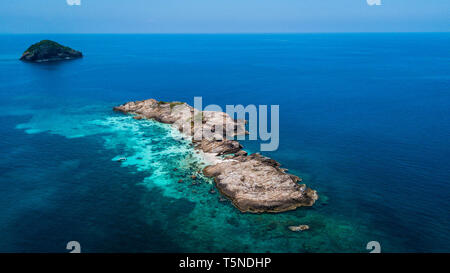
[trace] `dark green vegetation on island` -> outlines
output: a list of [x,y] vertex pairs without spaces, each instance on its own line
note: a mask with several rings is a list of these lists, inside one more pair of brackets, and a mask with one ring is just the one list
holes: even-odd
[[170,107],[172,110],[174,106],[175,108],[175,106],[185,104],[182,102],[170,102],[160,101],[159,100],[158,105],[169,104],[170,104]]
[[34,44],[27,49],[23,54],[20,59],[21,61],[38,62],[57,61],[64,60],[68,60],[77,58],[81,58],[83,56],[81,52],[60,44],[56,42],[49,40],[44,40],[40,42],[35,44]]

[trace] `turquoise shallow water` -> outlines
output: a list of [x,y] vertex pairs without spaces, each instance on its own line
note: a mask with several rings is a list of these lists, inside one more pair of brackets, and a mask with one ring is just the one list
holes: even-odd
[[[322,34],[318,35],[59,35],[42,37],[38,35],[0,35],[0,101],[1,111],[0,206],[0,251],[64,252],[67,241],[78,240],[85,252],[230,252],[366,252],[365,246],[368,241],[379,241],[384,252],[416,252],[449,251],[450,106],[448,34]],[[190,177],[205,165],[189,144],[167,126],[148,121],[138,121],[112,111],[112,107],[125,101],[152,98],[193,102],[193,96],[203,96],[204,104],[280,104],[281,140],[279,150],[267,154],[301,177],[308,186],[318,190],[320,198],[314,207],[280,214],[242,214],[227,201],[221,203],[218,193],[209,193],[214,186],[210,180],[200,176],[194,186]],[[84,52],[85,59],[62,63],[37,65],[18,62],[17,57],[31,43],[44,38],[54,39]],[[301,233],[289,232],[287,225],[308,224],[312,229]],[[249,151],[258,151],[259,143],[247,141],[243,143]],[[120,163],[115,160],[124,156],[129,160]]]

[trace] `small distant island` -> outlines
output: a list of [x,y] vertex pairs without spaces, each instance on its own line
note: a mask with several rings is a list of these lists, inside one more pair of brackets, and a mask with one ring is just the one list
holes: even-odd
[[19,60],[30,62],[45,62],[56,61],[69,60],[83,57],[81,52],[60,44],[56,42],[49,40],[44,40],[30,46],[23,54]]

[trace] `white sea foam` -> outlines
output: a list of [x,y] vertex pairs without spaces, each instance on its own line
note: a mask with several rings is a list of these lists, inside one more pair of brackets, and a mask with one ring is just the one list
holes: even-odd
[[67,109],[37,110],[32,112],[32,117],[28,122],[17,125],[16,128],[24,130],[27,134],[48,133],[55,134],[70,138],[79,138],[97,135],[102,136],[104,148],[111,151],[111,161],[119,161],[122,157],[127,159],[117,162],[118,166],[130,168],[139,172],[144,172],[149,174],[141,183],[149,188],[157,187],[162,189],[164,195],[176,198],[184,198],[177,187],[177,182],[180,178],[174,174],[174,168],[179,169],[181,173],[185,174],[189,177],[191,172],[202,178],[201,174],[196,173],[200,167],[214,162],[214,156],[204,154],[198,151],[194,151],[190,140],[185,138],[179,131],[170,125],[148,120],[134,120],[131,116],[117,115],[104,111],[105,107],[91,106],[87,108]]

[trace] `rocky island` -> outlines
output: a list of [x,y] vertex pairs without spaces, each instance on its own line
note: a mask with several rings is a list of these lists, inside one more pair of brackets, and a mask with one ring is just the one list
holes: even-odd
[[[204,176],[213,177],[218,190],[232,201],[233,205],[243,212],[259,213],[264,212],[281,212],[295,209],[302,206],[312,206],[318,198],[316,191],[298,183],[302,180],[295,175],[287,173],[286,169],[280,168],[280,163],[274,160],[256,153],[249,155],[244,151],[242,146],[238,141],[226,138],[227,133],[223,128],[233,128],[231,136],[246,134],[244,121],[235,120],[225,113],[212,111],[201,111],[181,102],[164,102],[151,99],[142,101],[130,102],[113,108],[113,110],[135,115],[134,119],[153,119],[159,122],[171,124],[191,139],[196,149],[200,150],[207,156],[213,158],[210,165],[203,169]],[[197,134],[202,134],[201,140],[194,138]],[[208,131],[212,134],[204,134]]]
[[75,50],[65,46],[61,45],[56,42],[48,40],[44,40],[40,42],[35,44],[34,44],[27,49],[23,54],[19,60],[31,62],[45,62],[54,61],[69,60],[79,58],[83,56],[81,52]]

